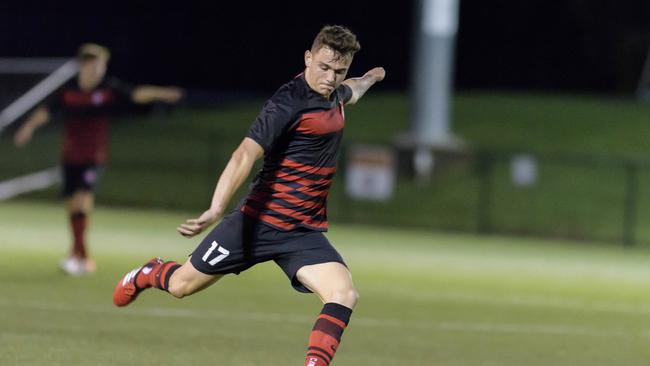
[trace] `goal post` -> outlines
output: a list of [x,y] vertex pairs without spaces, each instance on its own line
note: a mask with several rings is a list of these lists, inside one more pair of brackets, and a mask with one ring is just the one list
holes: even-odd
[[58,165],[51,168],[21,176],[0,182],[0,201],[6,200],[21,194],[43,189],[46,189],[53,185],[61,182],[61,169]]
[[78,64],[76,59],[66,58],[0,58],[0,201],[33,191],[45,189],[60,183],[61,173],[56,156],[51,149],[59,131],[55,128],[48,134],[39,133],[38,142],[19,150],[13,145],[13,139],[10,133],[14,131],[13,125],[64,84],[76,76],[78,72]]
[[0,59],[0,73],[7,74],[24,74],[41,73],[45,70],[52,68],[53,65],[60,64],[51,73],[7,106],[3,108],[0,114],[0,134],[9,125],[13,123],[31,109],[43,100],[54,91],[76,75],[78,71],[78,63],[73,59],[32,59],[10,58],[8,59]]

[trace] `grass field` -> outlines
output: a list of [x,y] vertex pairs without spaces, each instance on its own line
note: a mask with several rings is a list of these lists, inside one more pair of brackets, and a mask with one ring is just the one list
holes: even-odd
[[[362,297],[333,365],[459,365],[555,365],[647,365],[650,358],[650,259],[649,251],[570,243],[438,234],[414,231],[401,231],[337,224],[328,235],[349,262]],[[0,203],[0,365],[301,365],[308,334],[321,306],[315,297],[294,292],[281,271],[272,264],[261,265],[236,277],[228,277],[205,291],[180,301],[158,291],[148,291],[135,303],[121,310],[110,304],[113,285],[123,273],[155,255],[180,261],[197,243],[174,234],[174,227],[188,216],[184,213],[100,207],[94,217],[90,239],[99,270],[95,275],[79,278],[66,277],[57,271],[56,264],[67,248],[68,236],[61,206],[24,201]]]

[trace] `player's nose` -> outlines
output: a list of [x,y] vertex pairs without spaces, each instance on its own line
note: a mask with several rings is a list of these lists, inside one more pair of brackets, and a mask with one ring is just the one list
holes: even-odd
[[326,73],[326,81],[331,84],[332,83],[334,83],[335,79],[335,72],[332,70],[328,70]]

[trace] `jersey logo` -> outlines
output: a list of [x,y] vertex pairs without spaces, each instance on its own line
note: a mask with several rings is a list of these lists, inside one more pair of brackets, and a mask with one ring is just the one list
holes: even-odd
[[99,105],[103,103],[105,99],[104,94],[102,91],[96,91],[92,93],[91,100],[93,105]]
[[114,98],[112,91],[109,89],[98,89],[89,94],[75,90],[66,90],[63,92],[62,99],[63,104],[68,107],[79,107],[79,108],[105,105],[113,102]]

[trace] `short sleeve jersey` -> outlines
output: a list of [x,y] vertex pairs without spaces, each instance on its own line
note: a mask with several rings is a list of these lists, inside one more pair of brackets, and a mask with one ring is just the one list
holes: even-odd
[[264,150],[264,160],[262,168],[255,178],[250,192],[241,208],[242,212],[280,230],[288,231],[300,227],[318,231],[327,231],[327,198],[332,180],[336,171],[336,163],[344,125],[344,105],[352,96],[352,90],[346,85],[342,84],[327,98],[312,90],[302,74],[281,87],[264,105],[262,110],[250,129],[247,136],[257,142]]
[[130,102],[132,89],[126,84],[113,78],[103,80],[95,89],[88,91],[81,90],[75,80],[66,84],[47,99],[45,103],[52,113],[60,114],[64,124],[64,132],[62,158],[65,164],[105,163],[108,156],[108,139],[110,119]]

